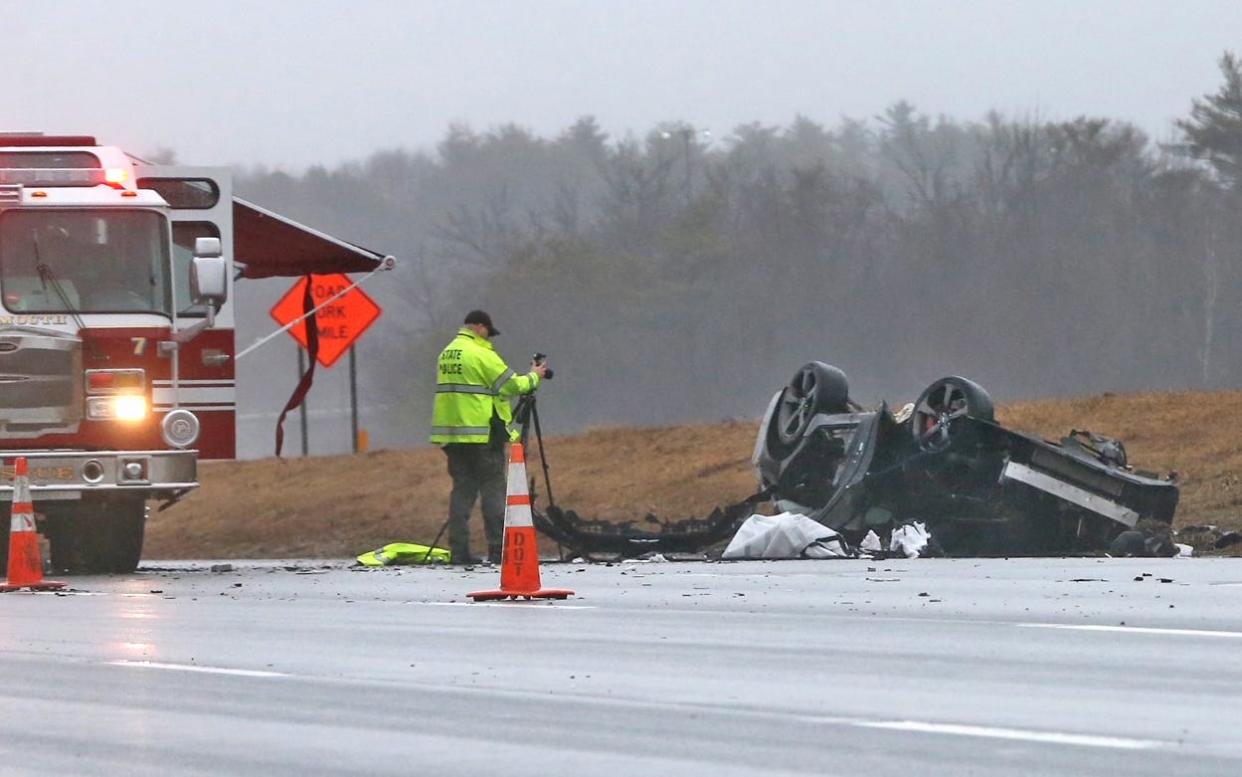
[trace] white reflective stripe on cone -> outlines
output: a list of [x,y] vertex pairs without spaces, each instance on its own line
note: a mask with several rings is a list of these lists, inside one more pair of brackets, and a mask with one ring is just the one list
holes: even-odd
[[518,505],[510,505],[506,506],[505,521],[506,528],[518,528],[533,527],[533,522],[531,508],[529,504],[522,504]]
[[11,519],[10,532],[32,532],[36,531],[34,517],[32,513],[26,512],[14,512]]
[[24,505],[29,506],[32,501],[31,497],[29,477],[25,475],[14,476],[12,499],[12,504],[16,507],[20,505]]
[[519,495],[528,495],[528,489],[525,464],[519,462],[510,464],[508,470],[508,475],[506,492],[508,496]]

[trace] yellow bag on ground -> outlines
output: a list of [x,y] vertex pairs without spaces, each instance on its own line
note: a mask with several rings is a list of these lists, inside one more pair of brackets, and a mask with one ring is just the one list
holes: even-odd
[[440,548],[430,548],[426,545],[411,543],[391,543],[375,550],[367,552],[357,557],[357,562],[365,566],[374,567],[397,565],[407,565],[427,563],[449,563],[452,555],[448,549]]

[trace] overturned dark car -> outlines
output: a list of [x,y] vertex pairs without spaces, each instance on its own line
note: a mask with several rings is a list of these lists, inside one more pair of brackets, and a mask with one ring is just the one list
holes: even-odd
[[1174,479],[1131,469],[1120,441],[1077,430],[1056,443],[1008,430],[995,422],[992,399],[982,387],[962,377],[945,377],[930,384],[913,403],[894,414],[886,404],[867,411],[851,400],[845,373],[820,361],[802,366],[791,382],[771,399],[759,431],[753,459],[763,485],[781,508],[807,515],[857,543],[872,529],[880,536],[902,524],[921,520],[947,556],[1038,555],[1102,551],[1123,531],[1170,525],[1179,499]]

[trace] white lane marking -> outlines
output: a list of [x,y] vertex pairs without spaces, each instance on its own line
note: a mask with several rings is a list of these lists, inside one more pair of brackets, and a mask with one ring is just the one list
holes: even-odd
[[[1171,746],[1173,742],[1129,738],[960,724],[949,724],[920,721],[878,720],[839,717],[789,714],[777,711],[743,710],[716,707],[710,711],[728,716],[751,717],[824,723],[871,729],[910,731],[922,733],[1014,740],[1045,744],[1080,746],[1130,750],[1153,749]],[[141,661],[109,661],[113,665],[223,674],[253,677],[289,677],[293,675],[278,672],[232,669]],[[665,709],[700,710],[700,705],[617,698],[587,697],[573,695],[576,700],[612,706]],[[452,691],[520,698],[549,697],[555,694],[496,688],[472,688],[452,687]],[[477,606],[471,603],[426,602],[421,604],[444,606]],[[410,685],[444,689],[443,685],[414,683]],[[496,607],[502,603],[479,603]]]
[[1180,743],[1164,740],[1140,739],[1063,732],[1005,728],[978,725],[896,720],[887,720],[807,714],[780,710],[766,710],[684,702],[551,691],[537,691],[487,686],[447,686],[442,683],[404,683],[406,688],[420,688],[486,697],[501,697],[510,699],[570,701],[607,707],[649,711],[656,710],[754,720],[792,721],[886,730],[904,730],[935,734],[1016,740],[1044,744],[1086,746],[1119,749],[1154,749],[1175,747]]
[[504,608],[527,607],[539,607],[547,609],[566,610],[577,610],[596,609],[596,606],[586,605],[549,604],[539,601],[530,601],[486,602],[410,602],[408,604],[426,606],[464,607],[500,607]]
[[24,592],[32,595],[49,596],[108,596],[112,595],[124,598],[157,598],[163,596],[162,594],[144,593],[124,593],[81,591],[81,590],[66,589],[64,590],[34,591]]
[[1189,629],[1119,626],[1103,625],[1087,625],[1039,623],[1016,623],[1017,627],[1100,632],[1113,632],[1157,635],[1226,638],[1242,639],[1242,632]]
[[257,670],[250,670],[165,663],[144,661],[118,660],[109,662],[110,665],[140,668],[206,673],[250,677],[290,677],[291,675],[285,673]]
[[1134,750],[1159,748],[1167,743],[1156,740],[1149,740],[1007,728],[958,724],[944,724],[916,721],[851,721],[847,724],[856,727],[938,734],[1023,741],[1038,743]]

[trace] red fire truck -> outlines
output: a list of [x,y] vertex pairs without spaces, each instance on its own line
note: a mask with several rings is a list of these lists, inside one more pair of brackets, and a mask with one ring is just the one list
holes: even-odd
[[[247,278],[372,271],[391,259],[316,231],[233,196],[228,169],[153,165],[85,136],[0,134],[0,460],[0,508],[8,515],[14,459],[19,455],[28,458],[34,503],[56,569],[71,572],[128,572],[137,568],[149,502],[173,503],[197,487],[197,460],[234,458],[236,433],[233,286]],[[8,542],[0,542],[0,562],[6,561]]]

